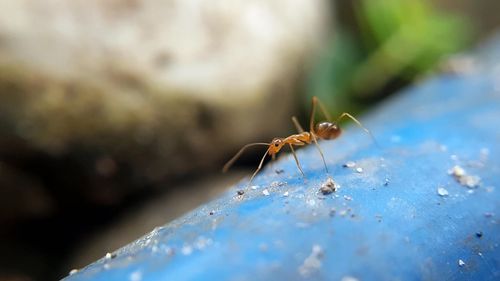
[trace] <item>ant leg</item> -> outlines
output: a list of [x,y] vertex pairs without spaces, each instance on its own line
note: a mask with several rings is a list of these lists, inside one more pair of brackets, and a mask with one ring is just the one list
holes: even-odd
[[263,156],[259,164],[259,165],[256,170],[253,174],[249,181],[248,185],[249,187],[252,181],[256,175],[261,169],[264,161],[269,151],[269,149],[268,149]]
[[322,113],[327,120],[327,121],[331,122],[331,117],[328,111],[324,105],[321,100],[318,100],[320,99],[316,97],[316,100],[319,106]]
[[325,167],[326,174],[329,176],[329,172],[327,166],[324,156],[324,155],[318,142],[317,141],[316,136],[313,134],[311,134],[313,140],[317,149],[320,154]]
[[331,122],[331,117],[323,103],[315,96],[313,96],[312,101],[312,105],[310,119],[310,132],[314,132],[314,121],[316,106],[319,105],[321,111],[324,116],[327,120],[329,122]]
[[311,133],[314,133],[314,121],[316,105],[318,100],[316,96],[313,96],[312,101],[312,105],[311,109],[310,118],[309,128]]
[[304,178],[305,178],[305,175],[302,169],[296,154],[294,149],[292,145],[290,143],[289,146],[291,150],[297,165],[297,166],[301,173]]
[[253,146],[260,145],[264,145],[269,146],[269,144],[267,143],[252,143],[244,146],[225,164],[222,171],[225,172],[233,165],[235,161],[239,158],[246,148]]
[[379,147],[381,147],[380,146],[371,132],[367,128],[363,126],[361,122],[359,121],[354,117],[350,114],[345,112],[338,117],[336,122],[338,125],[338,123],[343,117],[347,117],[351,119],[361,128],[368,134],[369,134],[375,144]]
[[304,130],[298,121],[296,117],[297,116],[293,116],[292,118],[292,122],[293,122],[296,128],[299,133],[303,133],[304,131]]

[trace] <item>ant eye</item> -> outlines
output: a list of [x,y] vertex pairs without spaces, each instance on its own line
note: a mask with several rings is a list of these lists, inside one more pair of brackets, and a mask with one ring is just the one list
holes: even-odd
[[274,146],[277,147],[280,145],[277,143],[275,143]]

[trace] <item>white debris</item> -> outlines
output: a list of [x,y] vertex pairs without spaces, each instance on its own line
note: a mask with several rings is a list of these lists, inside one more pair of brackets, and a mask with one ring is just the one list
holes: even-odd
[[359,173],[363,173],[363,169],[361,167],[357,167],[359,168],[356,168],[356,172]]
[[356,278],[351,276],[345,276],[343,277],[342,277],[341,281],[358,281],[360,280]]
[[253,185],[249,187],[253,190],[255,190],[259,188],[260,187],[256,185]]
[[484,162],[485,161],[488,159],[490,152],[488,148],[481,148],[480,151],[480,160]]
[[283,193],[284,198],[285,197],[288,197],[289,196],[289,192],[287,191]]
[[438,195],[444,197],[444,196],[448,196],[449,195],[448,191],[444,188],[442,187],[438,187],[437,190]]
[[106,252],[105,258],[107,259],[111,259],[112,258],[112,254],[108,252],[107,254]]
[[265,189],[262,191],[263,195],[268,196],[270,195],[269,191],[266,189]]
[[132,281],[138,281],[142,280],[142,272],[138,270],[133,272],[132,272],[129,277],[129,280]]
[[69,273],[69,275],[73,275],[77,273],[78,271],[78,269],[72,269]]
[[390,142],[397,143],[401,142],[401,136],[396,135],[392,135],[390,139],[392,141]]
[[476,188],[479,186],[481,179],[479,176],[471,175],[467,175],[466,171],[461,167],[457,165],[451,169],[447,172],[451,175],[462,185],[463,185],[469,188]]
[[270,186],[271,187],[277,187],[282,186],[288,184],[285,182],[277,181],[273,181]]
[[455,166],[449,170],[448,171],[449,174],[454,176],[455,177],[461,177],[465,175],[466,174],[464,169],[461,167],[457,165]]
[[322,249],[320,245],[314,244],[316,245],[313,245],[311,254],[305,259],[302,265],[298,268],[299,273],[303,276],[308,276],[320,268],[322,264],[321,259],[322,259],[324,254]]
[[208,246],[210,246],[212,244],[212,240],[210,238],[206,238],[203,236],[199,236],[195,243],[195,245],[196,249],[201,250],[202,250]]
[[461,259],[458,260],[458,265],[461,267],[465,266],[465,262]]
[[181,250],[182,254],[185,255],[189,255],[193,252],[193,248],[192,247],[188,245],[184,245]]
[[356,166],[356,163],[352,161],[350,161],[346,162],[344,165],[343,163],[343,167],[350,168],[352,168]]

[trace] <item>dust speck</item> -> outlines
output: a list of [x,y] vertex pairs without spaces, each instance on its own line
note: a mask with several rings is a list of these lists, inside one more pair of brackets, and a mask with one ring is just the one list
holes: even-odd
[[138,270],[133,272],[132,272],[129,277],[129,280],[132,281],[138,281],[142,280],[142,272]]
[[341,281],[358,281],[360,280],[356,278],[351,276],[345,276],[343,277],[342,277]]
[[487,213],[484,213],[484,216],[488,218],[493,217],[493,213],[489,212],[485,212]]
[[352,201],[352,197],[350,196],[344,195],[344,199],[347,201]]
[[265,188],[262,192],[263,195],[268,196],[270,195],[269,191],[266,189]]
[[356,163],[352,161],[349,161],[345,163],[344,162],[343,167],[348,168],[352,168],[356,166]]
[[438,187],[437,190],[437,194],[442,197],[448,196],[449,194],[449,193],[446,189],[442,187]]
[[361,167],[357,167],[359,168],[356,168],[356,172],[359,173],[363,173],[363,169]]
[[465,266],[465,262],[461,259],[458,260],[458,265],[461,267]]
[[287,191],[283,193],[284,198],[285,197],[288,197],[289,196],[289,192]]
[[324,255],[324,253],[320,245],[314,244],[316,245],[313,245],[311,254],[307,257],[299,268],[298,270],[301,275],[306,277],[311,275],[314,272],[321,268],[322,263],[322,259]]
[[259,188],[260,187],[256,185],[253,185],[249,187],[253,190],[255,190]]
[[480,184],[481,178],[478,176],[472,175],[468,175],[465,170],[461,167],[457,165],[456,165],[447,172],[454,177],[460,184],[469,188],[477,188]]
[[189,255],[193,252],[193,248],[192,247],[188,245],[184,245],[181,250],[182,254],[185,255]]
[[240,196],[244,194],[245,192],[242,190],[238,190],[237,193],[237,195],[241,195]]

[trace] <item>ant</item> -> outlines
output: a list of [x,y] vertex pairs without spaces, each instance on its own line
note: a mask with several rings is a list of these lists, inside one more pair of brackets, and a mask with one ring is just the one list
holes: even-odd
[[[334,122],[332,122],[330,116],[322,103],[317,97],[313,96],[312,101],[312,106],[309,125],[309,131],[305,131],[300,124],[295,116],[291,118],[299,134],[294,134],[284,138],[275,138],[269,143],[251,143],[244,146],[224,165],[223,172],[227,171],[248,147],[255,146],[269,146],[262,158],[256,170],[250,179],[248,185],[250,185],[253,179],[260,170],[267,155],[270,155],[274,161],[277,153],[286,145],[290,148],[297,166],[303,177],[305,177],[305,175],[295,152],[294,146],[305,146],[314,143],[322,159],[325,169],[327,175],[330,179],[328,168],[322,151],[318,143],[318,139],[331,140],[338,138],[342,132],[341,128],[339,126],[339,122],[342,118],[347,117],[351,119],[375,140],[371,132],[366,128],[354,117],[350,114],[345,112],[340,115]],[[314,125],[316,107],[318,104],[322,113],[327,120]]]

